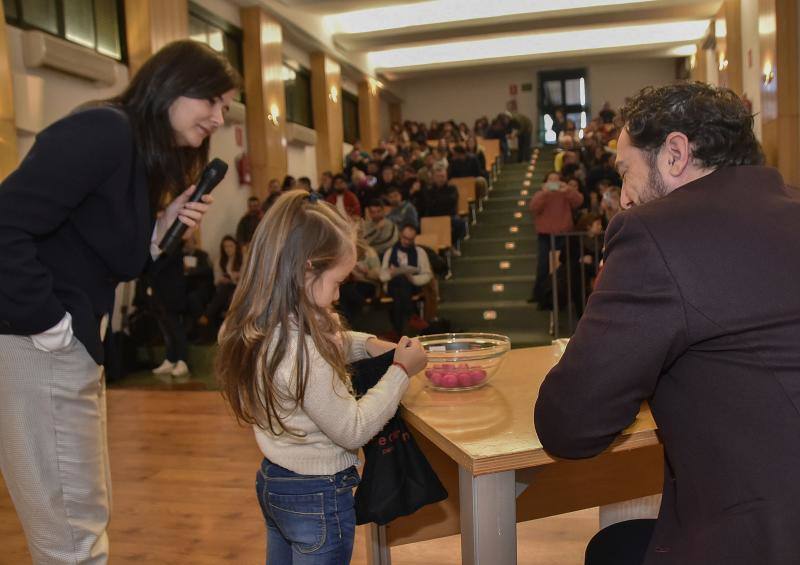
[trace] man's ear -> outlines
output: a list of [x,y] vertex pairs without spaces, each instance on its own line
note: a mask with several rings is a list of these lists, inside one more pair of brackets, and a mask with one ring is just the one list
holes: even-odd
[[686,168],[691,162],[692,157],[691,152],[691,145],[686,135],[680,132],[672,132],[667,135],[664,145],[664,153],[666,157],[666,172],[672,176],[677,177],[682,175]]

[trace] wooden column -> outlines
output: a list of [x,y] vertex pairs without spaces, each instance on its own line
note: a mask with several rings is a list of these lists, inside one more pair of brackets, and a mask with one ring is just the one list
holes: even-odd
[[15,115],[13,99],[13,87],[9,48],[5,22],[4,6],[0,2],[0,182],[16,168],[19,159],[15,121]]
[[732,90],[741,96],[743,92],[742,30],[741,25],[741,0],[725,0],[717,15],[717,21],[724,21],[725,35],[717,38],[717,62],[719,66],[719,84]]
[[369,151],[378,146],[380,139],[380,133],[379,110],[380,103],[379,96],[379,89],[376,83],[373,79],[367,79],[359,83],[358,88],[358,102],[359,124],[361,145],[364,150]]
[[797,5],[795,0],[759,0],[759,24],[762,80],[761,85],[762,113],[762,144],[769,164],[778,168],[787,183],[793,185],[800,183],[800,152],[797,145],[800,140],[800,108],[798,98],[798,51],[797,36],[798,32]]
[[282,179],[287,173],[287,161],[285,131],[285,95],[282,77],[282,29],[281,24],[256,5],[241,9],[241,19],[243,35],[244,89],[247,103],[246,126],[251,169],[253,194],[261,199],[267,196],[269,178]]
[[322,171],[328,170],[337,172],[343,170],[343,122],[341,100],[341,74],[340,65],[322,52],[311,53],[311,83],[313,116],[315,128],[317,135],[316,152],[317,160],[317,170]]
[[132,76],[150,56],[170,41],[188,38],[188,0],[125,0],[125,16],[127,48],[130,72]]

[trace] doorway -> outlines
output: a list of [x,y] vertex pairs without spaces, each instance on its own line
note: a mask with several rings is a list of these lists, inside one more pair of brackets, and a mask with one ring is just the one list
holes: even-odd
[[557,144],[558,127],[554,128],[556,110],[560,109],[564,112],[566,119],[574,122],[582,139],[588,118],[591,114],[587,90],[586,69],[572,69],[570,70],[542,71],[538,73],[539,94],[538,98],[539,132],[540,142],[547,144]]

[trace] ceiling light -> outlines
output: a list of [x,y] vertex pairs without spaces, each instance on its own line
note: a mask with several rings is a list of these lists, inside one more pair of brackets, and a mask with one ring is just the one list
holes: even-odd
[[698,41],[704,36],[708,26],[707,19],[676,22],[595,28],[573,29],[564,31],[495,37],[487,39],[469,40],[428,44],[368,53],[368,61],[374,69],[388,69],[473,61],[498,58],[526,56],[587,50],[585,43],[575,41],[575,37],[584,32],[590,32],[592,36],[591,50],[598,50],[681,42]]
[[484,0],[434,0],[409,4],[403,4],[377,8],[358,10],[330,15],[324,17],[323,24],[331,33],[365,33],[385,30],[481,19],[553,12],[561,13],[570,10],[649,2],[655,0],[561,0],[557,2],[550,0],[495,0],[491,2]]

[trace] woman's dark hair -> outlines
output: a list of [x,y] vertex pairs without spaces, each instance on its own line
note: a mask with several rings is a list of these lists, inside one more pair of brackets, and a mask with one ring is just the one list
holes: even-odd
[[651,161],[663,145],[669,133],[680,132],[686,135],[692,147],[692,155],[702,167],[714,169],[727,166],[764,164],[764,157],[761,147],[753,132],[753,117],[738,96],[731,89],[714,87],[704,83],[694,82],[657,87],[646,87],[627,103],[621,113],[633,146],[648,152]]
[[206,45],[190,40],[180,40],[168,44],[148,59],[133,77],[124,92],[107,102],[121,107],[128,115],[131,121],[138,150],[145,164],[149,182],[151,208],[154,212],[164,204],[166,195],[176,195],[192,184],[208,160],[209,138],[198,148],[177,146],[168,111],[174,101],[180,97],[211,100],[241,85],[241,78],[225,58]]
[[243,257],[242,248],[238,241],[232,235],[225,235],[220,242],[220,249],[219,264],[220,268],[224,273],[226,269],[228,257],[225,250],[224,245],[227,241],[232,241],[236,247],[233,266],[234,271],[240,271],[243,263]]

